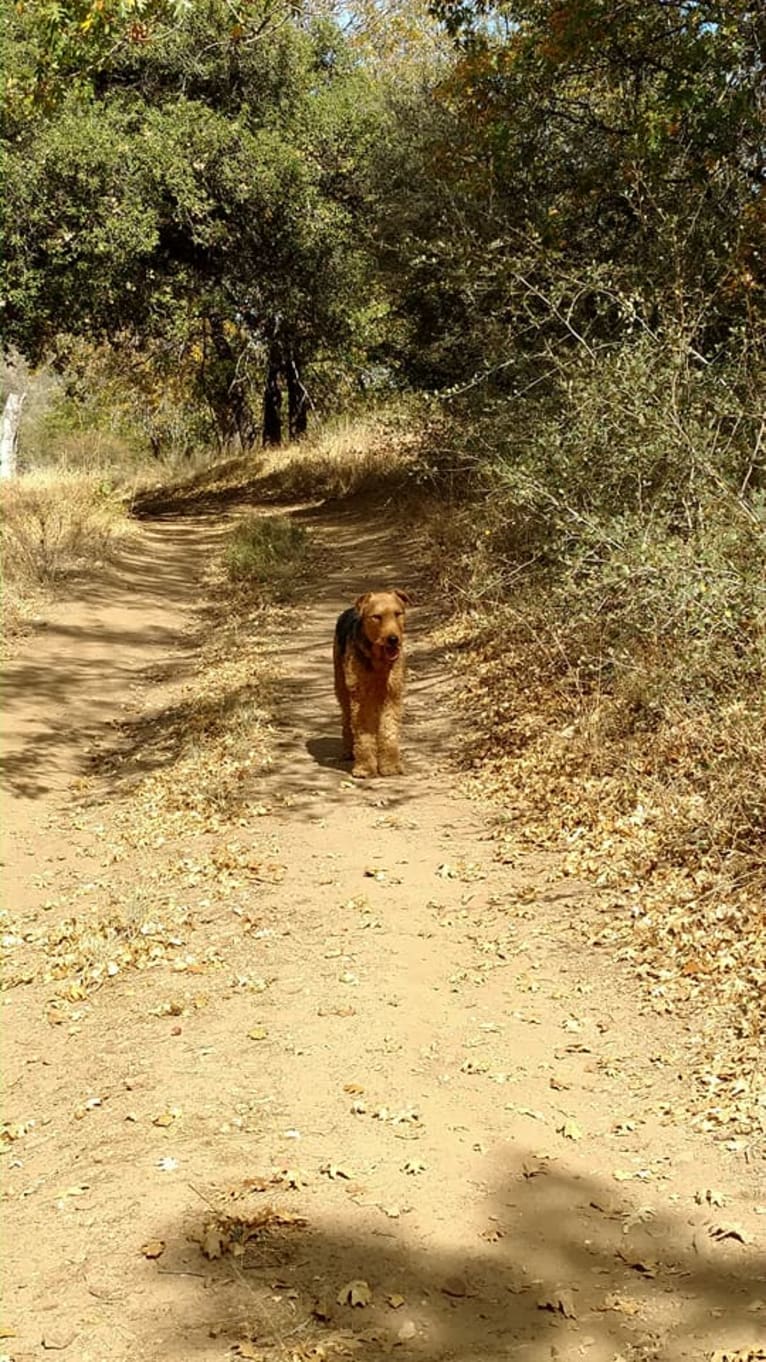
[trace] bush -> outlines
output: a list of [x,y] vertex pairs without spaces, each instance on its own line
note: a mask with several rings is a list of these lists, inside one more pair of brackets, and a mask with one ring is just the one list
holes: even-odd
[[7,628],[14,629],[38,595],[74,571],[92,567],[107,555],[113,535],[123,522],[127,526],[123,501],[107,480],[96,474],[57,471],[22,476],[3,485],[1,490],[3,519],[2,539],[5,619]]
[[[690,364],[675,348],[645,341],[593,361],[566,356],[541,401],[490,404],[447,422],[439,440],[453,467],[462,460],[471,473],[465,501],[445,503],[433,521],[435,571],[462,611],[452,637],[465,647],[467,700],[476,736],[468,757],[477,781],[510,808],[524,809],[516,835],[572,848],[574,869],[597,869],[601,881],[629,894],[644,927],[642,950],[653,941],[664,965],[690,975],[704,957],[707,978],[733,989],[736,960],[743,980],[763,965],[762,905],[766,874],[766,479],[757,381],[742,368]],[[737,918],[738,939],[710,924],[717,904],[727,924]]]
[[294,588],[297,574],[305,558],[307,550],[307,536],[303,528],[285,517],[262,517],[252,513],[241,521],[234,530],[226,557],[227,573],[232,581],[254,586],[264,595],[276,600],[288,599]]

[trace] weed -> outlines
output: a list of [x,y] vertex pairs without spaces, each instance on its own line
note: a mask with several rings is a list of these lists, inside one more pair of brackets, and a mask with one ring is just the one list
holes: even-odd
[[226,555],[227,573],[232,581],[253,586],[267,599],[286,600],[292,593],[298,573],[307,553],[308,542],[305,529],[285,517],[265,517],[251,514],[238,523],[234,531]]

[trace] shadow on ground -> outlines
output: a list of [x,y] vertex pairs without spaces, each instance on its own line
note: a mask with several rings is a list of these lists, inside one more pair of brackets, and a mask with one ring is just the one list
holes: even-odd
[[[405,540],[393,551],[389,519],[369,521],[367,508],[346,508],[330,517],[314,507],[291,513],[309,528],[323,565],[319,576],[297,587],[294,610],[274,641],[273,628],[255,592],[250,606],[244,593],[234,609],[224,590],[211,602],[209,584],[202,593],[196,585],[212,551],[218,551],[227,526],[216,525],[213,543],[209,521],[155,523],[151,572],[141,574],[129,553],[125,559],[120,587],[136,611],[136,629],[112,640],[107,629],[92,629],[108,656],[122,644],[141,642],[141,608],[157,596],[187,605],[187,627],[182,641],[177,629],[143,638],[164,649],[171,659],[160,670],[155,662],[139,669],[130,657],[122,664],[117,653],[106,664],[118,689],[164,680],[184,682],[190,693],[153,706],[149,689],[147,709],[118,723],[102,719],[92,703],[80,736],[91,751],[81,757],[81,774],[97,779],[100,789],[86,794],[86,800],[127,793],[144,774],[170,770],[189,750],[236,720],[240,730],[235,740],[244,749],[249,745],[247,710],[265,702],[257,681],[224,684],[214,693],[205,693],[201,642],[217,630],[228,649],[259,659],[267,647],[272,649],[273,668],[278,678],[273,695],[273,760],[259,774],[251,774],[235,789],[228,784],[219,813],[236,815],[249,805],[276,797],[288,806],[291,817],[315,817],[318,797],[326,806],[347,801],[351,766],[341,760],[338,713],[333,690],[331,647],[336,613],[365,589],[376,584],[410,584],[417,579],[417,550]],[[427,639],[434,612],[422,605],[411,613],[408,692],[404,738],[406,776],[357,784],[357,789],[393,808],[423,799],[428,792],[424,778],[445,747],[445,728],[438,697],[440,656]],[[5,777],[19,792],[36,793],[34,771],[43,769],[57,745],[71,743],[71,715],[65,711],[66,698],[84,686],[90,664],[69,641],[67,665],[53,674],[48,661],[29,676],[21,668],[11,682],[11,695],[33,685],[50,703],[49,714],[61,707],[61,724],[54,720],[9,757]],[[95,611],[113,596],[115,584],[103,583],[90,598]],[[192,547],[197,580],[179,566],[179,557],[189,560]]]
[[[715,1244],[703,1225],[693,1230],[683,1212],[649,1218],[640,1205],[597,1178],[578,1177],[552,1165],[541,1167],[531,1152],[510,1146],[489,1171],[487,1187],[477,1189],[477,1225],[457,1227],[457,1237],[476,1243],[475,1253],[434,1244],[425,1252],[411,1249],[405,1215],[393,1223],[380,1213],[380,1230],[355,1231],[353,1201],[338,1188],[338,1210],[332,1219],[314,1223],[300,1192],[284,1204],[285,1212],[305,1211],[308,1225],[266,1229],[245,1245],[242,1256],[209,1262],[188,1241],[210,1217],[191,1202],[188,1223],[166,1227],[167,1250],[156,1270],[162,1275],[179,1274],[177,1318],[181,1337],[168,1337],[166,1313],[156,1321],[157,1337],[172,1355],[192,1356],[208,1347],[211,1333],[232,1343],[245,1337],[268,1357],[292,1357],[291,1346],[297,1357],[354,1357],[358,1346],[365,1358],[404,1357],[479,1362],[508,1358],[664,1359],[698,1359],[710,1348],[754,1347],[759,1327],[752,1303],[762,1300],[766,1257],[745,1253],[741,1245]],[[338,1292],[354,1281],[370,1286],[371,1303],[358,1308],[337,1304]],[[213,1289],[198,1293],[193,1306],[181,1277],[195,1268],[209,1278]],[[228,1214],[257,1217],[260,1208],[252,1193],[241,1202],[227,1198]]]

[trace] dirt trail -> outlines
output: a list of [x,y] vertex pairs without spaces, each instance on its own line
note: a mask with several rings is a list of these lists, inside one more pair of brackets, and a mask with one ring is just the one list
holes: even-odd
[[[584,1359],[759,1357],[766,1342],[766,1264],[761,1247],[766,1195],[751,1153],[736,1140],[726,1147],[688,1129],[676,1118],[687,1034],[678,1019],[661,1017],[626,969],[593,943],[601,923],[586,886],[562,878],[555,860],[495,860],[487,810],[462,798],[449,756],[455,728],[448,673],[426,637],[435,602],[412,613],[405,777],[357,785],[342,765],[327,649],[336,613],[372,581],[418,587],[396,528],[358,511],[309,517],[326,565],[282,634],[261,640],[277,670],[278,727],[273,764],[229,823],[117,854],[110,829],[123,797],[116,781],[100,785],[100,807],[72,815],[77,783],[93,750],[108,749],[148,710],[159,725],[195,672],[205,561],[227,527],[218,519],[156,522],[143,529],[109,579],[59,610],[9,667],[6,688],[6,872],[13,871],[11,952],[67,912],[97,917],[137,885],[179,913],[179,941],[145,970],[124,970],[88,999],[72,998],[65,1019],[55,1009],[56,983],[17,969],[5,1009],[6,1139],[4,1351],[15,1362],[57,1353],[80,1362],[184,1362],[231,1358]],[[239,1253],[208,1259],[197,1242],[216,1208],[244,1218],[235,1235],[267,1205],[281,1217]],[[149,1240],[166,1245],[154,1260],[141,1253]],[[221,879],[222,845],[231,857],[229,882]],[[346,1286],[361,1304],[338,1303]]]

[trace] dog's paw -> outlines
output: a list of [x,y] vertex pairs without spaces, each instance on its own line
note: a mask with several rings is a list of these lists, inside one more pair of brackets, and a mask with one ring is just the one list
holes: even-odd
[[361,779],[366,778],[372,778],[378,774],[376,767],[365,765],[355,764],[352,769],[351,773],[353,777]]
[[403,774],[403,768],[401,763],[381,763],[379,766],[379,774],[382,776],[390,776]]

